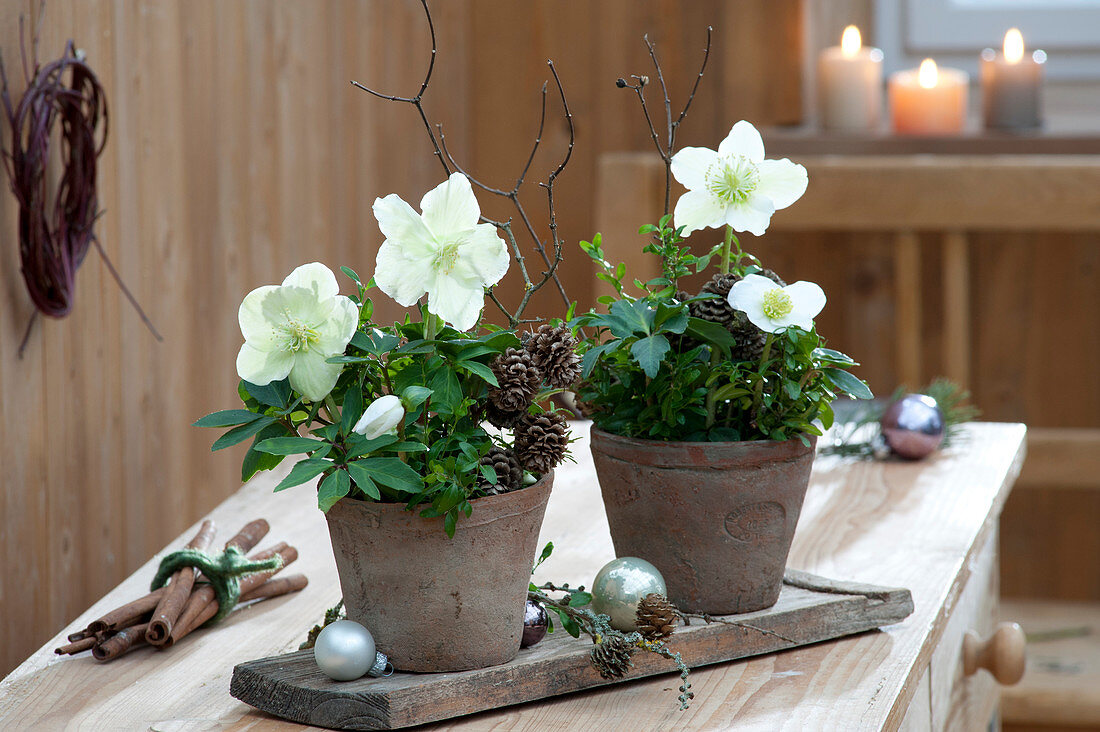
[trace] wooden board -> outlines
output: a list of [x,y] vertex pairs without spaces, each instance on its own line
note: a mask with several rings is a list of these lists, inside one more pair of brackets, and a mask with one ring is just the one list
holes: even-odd
[[[317,668],[311,649],[236,665],[229,692],[235,697],[269,713],[298,722],[336,729],[373,730],[402,728],[654,675],[677,671],[671,660],[640,651],[633,656],[634,668],[621,679],[603,679],[590,662],[591,643],[585,635],[577,640],[559,631],[532,648],[521,650],[517,658],[507,664],[465,672],[433,674],[398,673],[386,678],[365,677],[351,682],[333,682]],[[778,603],[767,610],[725,617],[739,626],[695,620],[691,626],[678,628],[669,644],[693,668],[782,650],[859,633],[903,620],[914,611],[909,590],[830,580],[789,569]],[[669,692],[668,703],[676,704],[675,692]]]

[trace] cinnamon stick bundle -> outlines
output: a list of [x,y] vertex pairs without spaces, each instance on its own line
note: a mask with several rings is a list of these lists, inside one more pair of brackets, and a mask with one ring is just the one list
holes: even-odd
[[[207,584],[193,592],[177,621],[167,642],[162,644],[162,648],[169,647],[212,618],[221,607],[215,598],[213,588]],[[273,547],[255,554],[248,558],[253,561],[260,561],[279,555],[282,561],[281,567],[271,571],[247,575],[240,580],[240,589],[242,597],[262,585],[272,576],[296,560],[299,554],[295,548],[281,542]]]
[[[196,574],[195,567],[184,567],[173,574],[165,592],[153,613],[146,635],[146,640],[150,645],[159,646],[168,640],[172,629],[191,593]],[[204,520],[198,533],[187,545],[187,549],[206,551],[213,542],[215,531],[214,523],[209,520]]]

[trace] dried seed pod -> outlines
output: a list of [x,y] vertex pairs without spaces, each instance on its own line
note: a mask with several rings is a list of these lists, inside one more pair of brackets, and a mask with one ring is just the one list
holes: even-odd
[[643,637],[651,641],[661,640],[670,636],[674,631],[676,621],[679,617],[675,606],[663,595],[656,593],[650,593],[640,600],[636,612],[636,627]]
[[543,323],[525,342],[525,349],[531,356],[532,360],[551,386],[558,388],[567,388],[580,376],[581,367],[580,358],[575,352],[577,341],[566,326],[553,326]]
[[495,444],[484,457],[480,458],[480,464],[490,466],[494,469],[497,477],[496,483],[490,483],[483,476],[479,478],[479,488],[489,495],[496,495],[518,489],[523,486],[523,470],[512,450]]
[[542,381],[542,376],[527,350],[509,348],[492,362],[491,368],[497,379],[498,387],[489,390],[489,399],[500,412],[524,412],[530,404]]
[[564,458],[568,445],[568,432],[565,419],[560,412],[549,412],[537,415],[526,415],[515,428],[515,452],[523,467],[537,473],[544,474],[550,471]]
[[633,665],[631,659],[635,648],[623,635],[615,633],[601,637],[590,653],[591,661],[604,679],[622,678]]

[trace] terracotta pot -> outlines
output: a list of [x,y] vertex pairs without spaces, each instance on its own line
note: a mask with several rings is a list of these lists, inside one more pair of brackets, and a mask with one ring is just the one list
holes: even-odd
[[426,519],[404,509],[404,505],[343,499],[328,511],[327,519],[348,617],[370,629],[378,647],[400,671],[433,672],[469,670],[505,663],[515,657],[520,647],[527,589],[536,552],[538,537],[554,476],[550,473],[535,484],[519,491],[472,500],[472,517],[461,517],[453,540],[444,533],[443,518]]
[[713,443],[649,441],[614,435],[592,427],[591,448],[617,556],[635,556],[648,560],[664,574],[670,600],[683,610],[717,615],[750,612],[772,606],[778,599],[787,558],[809,480],[815,450],[798,440]]

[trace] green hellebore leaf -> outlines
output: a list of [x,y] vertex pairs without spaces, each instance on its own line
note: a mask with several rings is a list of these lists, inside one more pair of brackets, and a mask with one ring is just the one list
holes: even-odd
[[318,506],[323,512],[327,512],[333,505],[350,492],[351,479],[346,471],[337,469],[321,482],[318,492]]
[[631,354],[649,378],[654,378],[657,374],[665,354],[672,348],[666,336],[660,335],[653,335],[639,340],[632,345]]
[[212,444],[211,449],[212,452],[220,450],[237,444],[253,436],[267,426],[275,422],[274,418],[267,416],[263,416],[258,419],[248,423],[236,427],[230,430],[221,436]]
[[286,477],[275,487],[273,492],[278,492],[308,482],[334,465],[330,460],[313,458],[296,463]]
[[274,455],[288,455],[311,452],[325,446],[325,442],[309,438],[290,436],[292,437],[277,437],[265,440],[256,445],[255,450]]
[[870,389],[864,382],[848,372],[838,368],[827,367],[822,369],[823,375],[827,378],[839,389],[857,399],[872,399],[873,395]]
[[248,423],[260,419],[263,415],[247,410],[238,409],[218,411],[204,416],[192,424],[192,426],[212,428],[234,426]]

